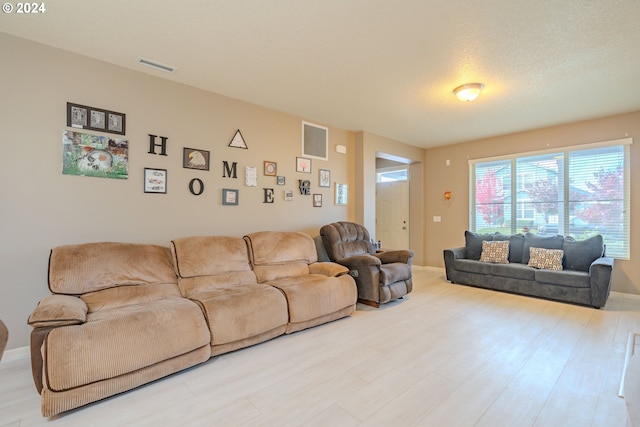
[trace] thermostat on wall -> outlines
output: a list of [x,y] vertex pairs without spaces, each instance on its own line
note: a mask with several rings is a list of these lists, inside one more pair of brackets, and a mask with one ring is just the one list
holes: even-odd
[[347,150],[345,145],[336,145],[336,152],[338,153],[345,154]]

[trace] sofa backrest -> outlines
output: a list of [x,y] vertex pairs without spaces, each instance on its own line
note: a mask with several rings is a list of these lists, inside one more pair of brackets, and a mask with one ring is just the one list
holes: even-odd
[[180,289],[183,295],[187,297],[195,293],[202,292],[223,285],[256,284],[256,278],[251,268],[246,244],[244,239],[239,237],[213,236],[196,236],[174,239],[171,243],[171,250]]
[[334,223],[328,224],[320,228],[320,234],[328,255],[331,261],[335,261],[353,256],[375,253],[368,230],[360,224],[343,221]]
[[284,277],[291,277],[309,274],[309,264],[317,262],[317,253],[314,241],[309,235],[299,232],[285,232],[263,231],[249,234],[245,236],[249,253],[249,258],[256,276],[259,283]]
[[111,242],[100,242],[59,246],[52,249],[49,261],[49,289],[56,294],[78,295],[110,288],[126,286],[165,284],[177,284],[177,279],[173,267],[169,248],[148,244],[123,243]]

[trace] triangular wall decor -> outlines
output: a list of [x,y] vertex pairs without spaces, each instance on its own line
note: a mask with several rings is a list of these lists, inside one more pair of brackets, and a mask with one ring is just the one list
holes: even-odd
[[228,146],[231,147],[239,148],[248,149],[248,148],[244,139],[239,129],[238,129]]

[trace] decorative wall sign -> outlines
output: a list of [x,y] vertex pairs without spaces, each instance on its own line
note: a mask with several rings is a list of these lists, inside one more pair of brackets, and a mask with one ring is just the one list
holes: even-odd
[[296,157],[296,171],[298,172],[307,173],[311,173],[311,160],[306,158],[300,157]]
[[160,169],[144,168],[144,193],[158,193],[167,194],[167,169]]
[[264,194],[264,198],[263,203],[274,203],[274,189],[272,188],[263,188]]
[[168,138],[163,136],[160,136],[161,143],[156,143],[156,138],[159,136],[151,134],[148,134],[150,138],[149,146],[149,150],[148,153],[151,154],[157,154],[155,151],[156,147],[160,147],[161,151],[160,151],[159,155],[166,156],[167,156],[167,142]]
[[198,178],[193,178],[189,183],[189,189],[191,193],[192,194],[197,196],[201,195],[204,191],[204,184],[202,180]]
[[63,150],[62,154],[63,174],[83,176],[124,179],[128,179],[128,141],[124,140],[72,131],[63,131]]
[[238,129],[235,134],[228,146],[230,147],[248,149],[248,147],[239,129]]
[[319,187],[323,187],[328,188],[330,187],[330,171],[325,169],[319,169]]
[[97,108],[67,102],[67,126],[76,128],[93,130],[124,135],[125,133],[125,114]]
[[283,186],[284,185],[285,185],[286,180],[285,176],[277,176],[277,185]]
[[232,178],[236,178],[237,180],[237,175],[236,171],[237,167],[237,162],[232,162],[231,167],[227,161],[223,161],[223,178],[229,177]]
[[284,200],[287,201],[292,201],[294,198],[294,191],[292,190],[285,190],[284,193]]
[[310,195],[310,186],[311,184],[309,180],[298,180],[299,184],[299,190],[301,195]]
[[199,150],[185,147],[183,150],[183,167],[185,168],[203,170],[209,171],[210,167],[210,152],[205,150]]
[[322,207],[322,194],[313,194],[313,206],[316,207]]
[[338,205],[347,205],[348,201],[348,188],[347,184],[342,184],[336,183],[335,186],[335,204]]
[[277,174],[277,163],[275,162],[268,161],[264,161],[264,175],[269,176],[276,176]]
[[222,204],[225,205],[238,205],[239,203],[239,190],[235,189],[222,189]]
[[253,187],[257,186],[257,168],[248,166],[246,167],[245,168],[245,185],[249,187]]
[[318,125],[303,121],[302,124],[302,155],[308,157],[325,160],[328,160],[328,128],[323,126]]

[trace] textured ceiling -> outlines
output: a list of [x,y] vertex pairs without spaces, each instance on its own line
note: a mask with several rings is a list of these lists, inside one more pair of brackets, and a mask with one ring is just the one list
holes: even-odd
[[[46,13],[37,15],[0,14],[0,31],[92,57],[202,89],[290,113],[315,122],[353,131],[363,130],[421,147],[437,146],[603,116],[640,110],[640,30],[640,0],[579,0],[547,1],[525,0],[446,1],[412,0],[188,0],[184,1],[80,0],[45,1]],[[460,103],[452,94],[452,89],[462,83],[483,82],[486,89],[474,103]],[[139,56],[178,68],[174,75],[152,70],[135,62]]]

